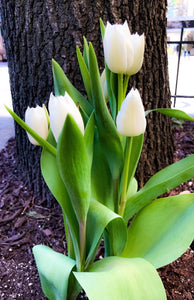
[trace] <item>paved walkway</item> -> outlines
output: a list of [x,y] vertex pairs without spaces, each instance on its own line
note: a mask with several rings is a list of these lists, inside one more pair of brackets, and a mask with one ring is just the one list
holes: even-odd
[[14,128],[14,123],[13,119],[7,111],[4,106],[5,103],[9,108],[12,108],[12,102],[9,84],[9,76],[8,72],[7,63],[1,62],[0,63],[0,151],[5,147],[8,140],[15,135]]

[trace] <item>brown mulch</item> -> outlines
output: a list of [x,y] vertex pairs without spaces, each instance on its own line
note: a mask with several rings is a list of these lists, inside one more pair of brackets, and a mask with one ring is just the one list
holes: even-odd
[[[64,253],[66,247],[63,226],[63,221],[60,207],[56,204],[51,208],[47,208],[42,204],[40,199],[34,197],[33,192],[29,190],[25,182],[20,179],[16,166],[15,139],[10,139],[6,147],[0,153],[0,300],[22,299],[39,300],[46,299],[42,292],[37,271],[32,253],[32,246],[42,243],[51,247],[55,250]],[[160,269],[159,272],[166,289],[168,300],[174,299],[179,300],[185,299],[190,300],[194,299],[194,257],[193,244],[184,255],[173,263]],[[194,153],[194,122],[185,122],[183,129],[176,127],[175,134],[176,146],[175,161]],[[177,194],[183,191],[194,192],[194,181],[193,179],[170,192],[171,195]]]

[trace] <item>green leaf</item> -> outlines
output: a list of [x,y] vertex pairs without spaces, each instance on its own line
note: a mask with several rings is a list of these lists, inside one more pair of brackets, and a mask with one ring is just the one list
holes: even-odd
[[[63,181],[59,173],[59,172],[56,159],[57,158],[52,155],[45,149],[43,149],[41,156],[41,171],[44,179],[51,192],[60,205],[65,215],[65,218],[67,218],[70,232],[74,247],[75,254],[78,261],[79,261],[79,242],[78,244],[79,238],[79,227],[77,219],[71,203],[70,199]],[[56,143],[51,131],[49,133],[48,140],[51,144],[56,145]],[[67,231],[66,234],[67,236]]]
[[53,59],[52,58],[53,76],[54,80],[55,96],[57,96],[64,95],[66,90],[75,103],[80,105],[81,109],[85,112],[85,114],[89,117],[93,110],[92,106],[91,105],[85,98],[71,83],[67,77],[64,73],[62,69],[57,62]]
[[146,117],[150,112],[154,111],[159,112],[170,117],[172,117],[180,120],[184,120],[193,121],[194,119],[183,111],[177,109],[165,108],[156,108],[158,109],[154,109],[146,111],[145,113]]
[[142,209],[142,208],[148,204],[154,199],[167,192],[184,182],[194,177],[194,155],[190,155],[190,156],[183,159],[163,169],[150,178],[143,188],[130,198],[127,201],[124,214],[124,219],[127,221],[136,213]]
[[114,205],[113,186],[113,182],[111,172],[106,158],[99,142],[98,133],[95,134],[94,144],[92,170],[91,176],[92,190],[92,197],[109,208],[114,211]]
[[108,237],[109,235],[110,249],[111,255],[120,255],[122,252],[125,246],[127,236],[127,232],[125,223],[121,216],[120,216],[102,204],[95,200],[91,200],[87,221],[87,265],[92,262],[95,257],[96,251],[100,241],[103,233],[106,227]]
[[49,143],[41,137],[32,129],[16,114],[5,105],[5,107],[7,110],[18,124],[32,136],[40,145],[41,146],[46,149],[54,156],[56,156],[56,148],[54,147]]
[[141,135],[133,137],[132,143],[132,147],[130,156],[129,169],[128,178],[128,182],[130,182],[134,176],[136,171],[140,156],[142,151],[144,136],[144,134],[141,134]]
[[116,100],[118,93],[118,75],[114,73],[112,73],[106,64],[106,61],[105,63],[106,77],[107,87],[108,95],[108,99],[110,106],[112,117],[114,121],[116,121],[117,109],[117,100]]
[[136,179],[135,178],[134,176],[131,180],[131,181],[128,187],[127,193],[127,197],[128,199],[137,193],[138,188],[138,184]]
[[101,31],[102,39],[104,38],[105,30],[105,26],[101,18],[100,19],[100,27]]
[[159,268],[172,262],[184,253],[194,239],[194,194],[184,194],[165,198],[161,198],[154,201],[137,214],[137,215],[133,220],[128,230],[128,240],[122,256],[127,257],[142,257],[148,261],[157,268]]
[[82,77],[86,91],[88,96],[88,100],[89,100],[91,104],[92,102],[92,96],[90,80],[90,76],[87,65],[86,64],[78,46],[76,48],[77,56]]
[[85,63],[88,69],[89,67],[89,50],[88,43],[85,37],[83,37],[84,43],[83,52],[83,56]]
[[89,45],[89,56],[91,83],[92,92],[95,109],[95,113],[96,123],[98,128],[100,143],[101,141],[101,146],[104,152],[110,168],[113,178],[115,179],[119,177],[123,162],[123,152],[121,142],[116,128],[113,119],[112,119],[106,104],[103,93],[97,61],[95,53],[91,43]]
[[74,272],[73,273],[85,291],[90,300],[98,300],[100,299],[111,300],[166,300],[165,290],[161,280],[156,270],[150,263],[143,259],[139,258],[127,259],[129,258],[111,257],[106,258],[98,261],[92,265],[87,272],[80,273]]
[[57,150],[57,162],[60,174],[62,178],[70,198],[73,207],[79,223],[82,223],[85,219],[88,211],[91,193],[91,170],[84,138],[78,126],[74,120],[71,115],[67,115],[63,129],[58,141]]
[[84,133],[84,137],[85,143],[87,150],[89,162],[91,168],[93,157],[93,150],[94,138],[95,122],[94,118],[94,114],[93,112],[90,118],[87,123]]
[[33,248],[33,252],[38,270],[41,282],[42,289],[46,297],[50,300],[66,300],[67,298],[68,283],[70,274],[72,270],[76,263],[75,261],[68,257],[60,253],[55,252],[50,248],[46,246],[42,245],[38,245]]

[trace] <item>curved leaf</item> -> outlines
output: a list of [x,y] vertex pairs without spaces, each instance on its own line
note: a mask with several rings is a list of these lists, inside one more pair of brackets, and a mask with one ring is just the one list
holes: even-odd
[[92,163],[93,157],[93,152],[94,136],[95,126],[94,113],[92,113],[88,121],[84,132],[84,136],[85,144],[87,149],[88,157],[90,165],[91,167]]
[[142,209],[142,208],[148,204],[154,199],[167,192],[184,182],[194,177],[194,155],[190,155],[190,156],[183,159],[165,168],[158,172],[148,180],[144,187],[133,196],[127,200],[124,215],[124,219],[127,221],[136,213]]
[[124,248],[126,242],[127,236],[127,232],[125,223],[121,216],[116,214],[105,206],[97,201],[91,200],[87,218],[87,257],[86,262],[87,260],[87,266],[92,262],[95,257],[96,251],[99,244],[101,240],[102,235],[106,227],[107,227],[111,251],[113,255],[120,255]]
[[79,223],[81,223],[85,221],[88,211],[91,193],[91,170],[84,138],[77,124],[71,115],[67,115],[64,126],[60,135],[59,140],[57,146],[57,161],[59,172],[64,183],[70,198],[73,207]]
[[87,294],[90,300],[98,300],[100,299],[111,300],[166,300],[165,290],[161,280],[156,270],[150,263],[143,259],[139,258],[127,259],[129,258],[112,257],[108,257],[95,263],[89,268],[88,272],[73,272],[74,275]]
[[142,257],[148,261],[157,268],[167,265],[175,260],[184,253],[191,243],[194,238],[194,194],[183,194],[181,195],[158,199],[154,201],[137,214],[137,215],[133,220],[128,229],[128,238],[126,246],[122,256],[127,257]]
[[77,56],[82,77],[84,83],[85,89],[87,93],[89,101],[92,103],[92,96],[90,80],[90,75],[86,64],[83,57],[82,56],[81,52],[78,46],[76,48]]
[[[41,156],[41,169],[43,177],[45,181],[51,192],[60,205],[65,215],[65,218],[67,218],[69,226],[69,228],[73,242],[75,254],[78,260],[79,260],[79,248],[78,244],[79,238],[79,227],[77,219],[67,192],[66,188],[62,179],[59,173],[56,158],[45,149],[43,149]],[[48,141],[55,146],[57,144],[56,143],[51,131],[50,130],[48,138]],[[67,231],[66,234],[67,236]]]
[[134,175],[136,171],[139,160],[142,150],[143,142],[144,138],[144,134],[141,134],[141,135],[133,137],[132,143],[132,147],[131,152],[129,166],[128,182],[130,182],[134,176]]
[[95,108],[95,114],[96,122],[99,134],[99,138],[101,143],[101,146],[105,154],[107,160],[109,164],[113,178],[115,179],[119,177],[123,162],[123,152],[121,143],[117,129],[107,107],[106,102],[104,98],[100,77],[96,56],[93,48],[91,42],[89,45],[89,67],[91,79],[91,84],[93,100]]
[[68,257],[60,253],[56,252],[50,248],[46,246],[42,245],[38,245],[33,248],[33,252],[38,270],[41,282],[42,289],[46,297],[50,300],[67,300],[67,294],[69,277],[76,263],[75,261]]
[[169,108],[156,108],[158,109],[154,109],[146,111],[145,114],[146,116],[151,112],[155,111],[161,113],[170,117],[172,117],[180,120],[184,120],[193,121],[194,119],[183,111],[181,110]]

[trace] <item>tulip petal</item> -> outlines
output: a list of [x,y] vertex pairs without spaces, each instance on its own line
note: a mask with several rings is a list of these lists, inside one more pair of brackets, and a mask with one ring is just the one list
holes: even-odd
[[141,98],[137,89],[135,90],[132,88],[123,102],[120,110],[118,113],[116,121],[118,131],[121,135],[128,136],[137,136],[145,132],[146,124],[145,114],[144,109]]
[[130,32],[127,22],[126,21],[123,25],[119,24],[111,25],[108,21],[105,30],[104,38],[103,42],[105,58],[106,63],[110,70],[115,73],[121,73],[128,74],[129,70],[133,62],[134,54],[134,50]]

